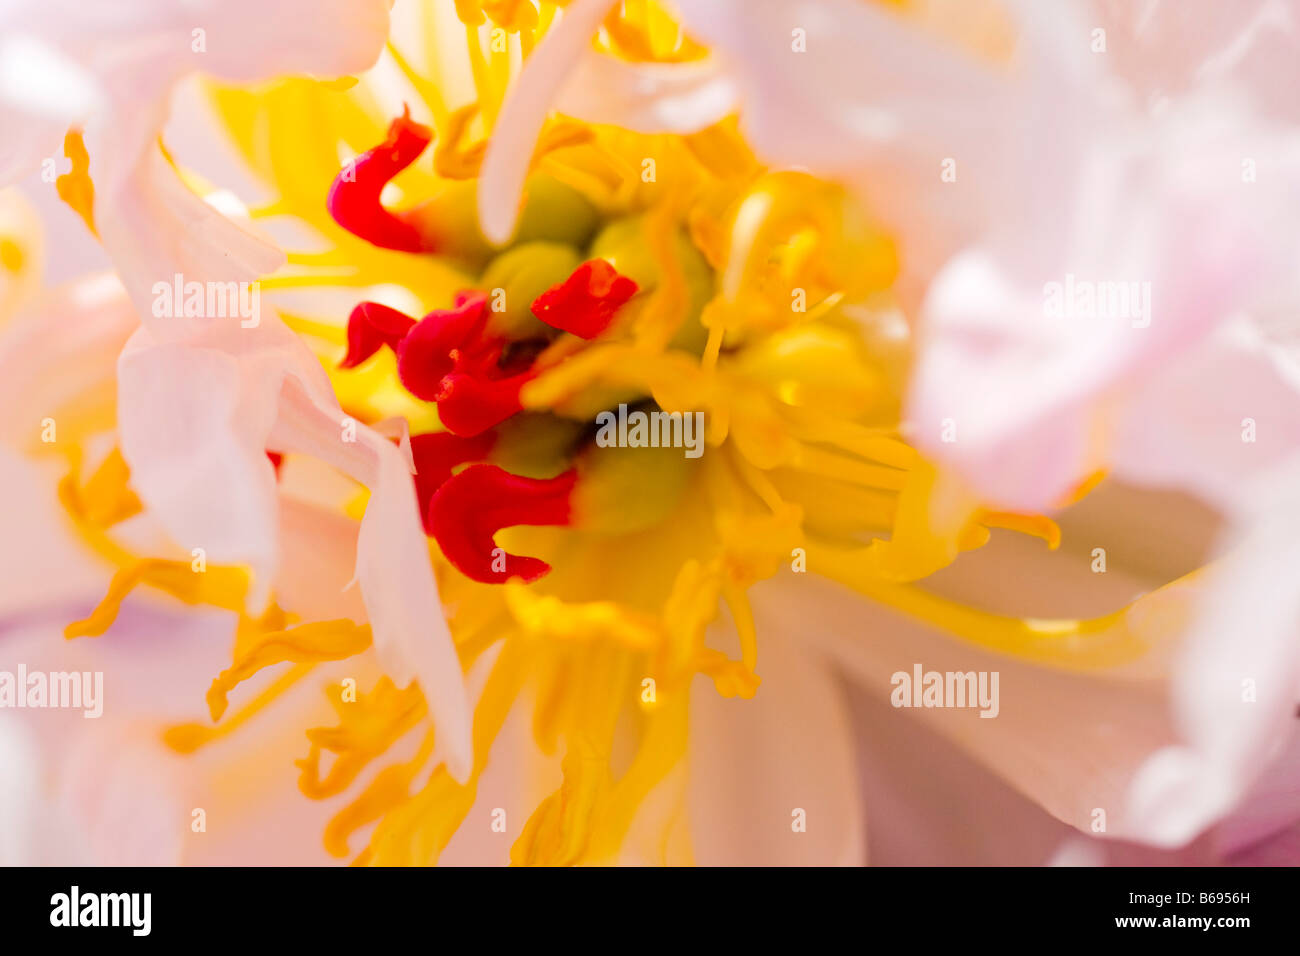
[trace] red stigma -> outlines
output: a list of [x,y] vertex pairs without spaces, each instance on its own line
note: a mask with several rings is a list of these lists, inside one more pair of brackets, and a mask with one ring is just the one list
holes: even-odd
[[533,479],[514,475],[490,464],[475,464],[449,478],[431,498],[427,524],[449,562],[468,578],[485,583],[501,583],[516,576],[528,584],[550,571],[550,566],[538,558],[502,553],[496,555],[495,533],[504,528],[523,525],[534,526],[566,525],[571,513],[570,498],[578,477],[572,469],[552,479]]
[[395,351],[402,340],[416,323],[414,319],[395,309],[373,302],[363,302],[355,307],[349,317],[347,328],[348,351],[340,366],[345,369],[355,367],[370,357],[385,344]]
[[443,378],[453,371],[452,353],[479,335],[485,320],[486,297],[483,293],[461,294],[452,310],[433,310],[411,328],[396,348],[399,378],[412,395],[427,401],[438,400]]
[[481,461],[486,458],[495,442],[495,435],[489,433],[467,438],[446,432],[411,435],[411,449],[416,471],[414,478],[420,511],[426,534],[433,534],[430,519],[430,503],[433,496],[444,483],[451,478],[453,467],[464,463]]
[[589,340],[595,338],[606,330],[618,309],[638,291],[637,282],[618,273],[608,261],[598,258],[583,263],[565,280],[538,296],[532,304],[532,312],[540,320],[553,327]]
[[411,120],[408,107],[401,116],[393,121],[384,142],[363,154],[345,167],[333,181],[327,199],[327,208],[334,220],[347,231],[381,248],[410,252],[434,252],[433,244],[409,221],[385,208],[380,199],[384,186],[419,157],[434,136],[431,130]]

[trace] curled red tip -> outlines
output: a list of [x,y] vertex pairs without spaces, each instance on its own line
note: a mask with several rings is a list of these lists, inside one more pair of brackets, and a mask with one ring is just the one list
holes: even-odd
[[397,348],[398,372],[404,387],[416,397],[433,402],[439,397],[442,379],[453,370],[452,353],[477,334],[484,318],[486,295],[480,294],[458,296],[454,309],[432,311],[410,329]]
[[348,350],[339,367],[346,369],[355,367],[370,357],[385,344],[396,351],[402,340],[416,323],[415,319],[395,309],[373,302],[363,302],[356,306],[349,316],[347,328]]
[[491,378],[481,370],[460,371],[464,361],[458,359],[455,371],[443,378],[437,402],[439,419],[448,430],[463,436],[477,435],[501,423],[522,409],[520,395],[523,385],[536,376],[532,371],[504,378]]
[[566,525],[571,515],[570,498],[576,483],[576,470],[570,470],[552,479],[533,479],[514,475],[490,464],[474,464],[448,479],[433,496],[429,508],[429,526],[448,561],[468,578],[485,583],[502,583],[516,576],[528,584],[550,571],[550,566],[540,559],[506,553],[495,546],[494,534],[501,529],[518,525],[541,526]]
[[608,261],[598,258],[580,264],[567,279],[538,296],[532,304],[532,312],[536,317],[550,326],[586,339],[594,338],[606,330],[618,309],[639,290],[635,281],[618,273]]
[[334,180],[327,197],[327,208],[333,219],[347,231],[381,248],[411,252],[435,252],[430,240],[399,214],[392,213],[382,205],[380,197],[384,186],[419,157],[433,137],[432,130],[410,119],[409,108],[390,125],[385,141],[347,164]]
[[451,476],[454,467],[467,462],[478,462],[486,458],[495,443],[495,434],[487,433],[468,438],[445,432],[415,435],[410,438],[412,455],[416,470],[414,478],[419,506],[426,533],[432,535],[429,505],[434,494]]

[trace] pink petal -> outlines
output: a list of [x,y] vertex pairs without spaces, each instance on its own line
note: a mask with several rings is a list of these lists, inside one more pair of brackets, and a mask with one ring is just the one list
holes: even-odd
[[1234,549],[1212,569],[1212,587],[1188,637],[1174,683],[1174,706],[1181,742],[1153,754],[1134,781],[1130,801],[1130,826],[1152,841],[1174,846],[1190,839],[1233,809],[1279,753],[1291,730],[1300,689],[1300,646],[1294,637],[1300,617],[1300,590],[1294,586],[1293,570],[1300,557],[1300,482],[1295,463],[1249,490],[1255,505],[1251,518],[1239,521]]
[[265,451],[303,453],[325,460],[372,490],[358,539],[356,573],[381,659],[395,681],[420,680],[436,722],[450,770],[459,776],[468,770],[470,750],[468,716],[459,664],[438,599],[407,457],[398,446],[342,413],[319,364],[302,343],[273,316],[252,330],[220,325],[190,345],[156,344],[143,329],[129,343],[120,364],[119,401],[122,449],[142,500],[182,548],[203,547],[210,562],[250,564],[254,573],[253,605],[264,602],[281,560],[275,475]]
[[[794,643],[788,621],[760,617],[762,638],[757,670],[763,681],[752,700],[722,698],[708,679],[699,677],[692,688],[689,772],[691,837],[697,862],[706,865],[857,865],[865,862],[865,826],[857,788],[850,721],[845,702],[830,669],[817,653]],[[794,830],[795,810],[804,810],[805,832]]]

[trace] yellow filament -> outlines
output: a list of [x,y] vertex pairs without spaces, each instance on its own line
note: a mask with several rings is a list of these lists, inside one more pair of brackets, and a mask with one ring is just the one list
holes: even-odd
[[215,679],[206,697],[213,720],[219,720],[227,705],[228,695],[233,688],[266,667],[286,662],[301,663],[315,663],[345,659],[365,651],[372,644],[369,625],[358,625],[345,619],[298,625],[292,628],[261,633],[244,633],[239,636],[231,667],[223,671]]
[[179,724],[169,728],[163,734],[164,743],[178,754],[190,754],[209,743],[228,735],[245,724],[315,669],[315,664],[299,664],[287,671],[224,722],[216,727],[194,722]]

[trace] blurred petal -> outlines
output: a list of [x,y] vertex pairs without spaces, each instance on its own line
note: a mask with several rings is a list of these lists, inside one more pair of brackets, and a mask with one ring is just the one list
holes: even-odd
[[736,94],[730,79],[714,61],[682,64],[638,64],[590,51],[580,59],[575,70],[558,93],[554,109],[591,123],[613,124],[625,129],[649,133],[665,132],[691,133],[709,126],[727,116],[735,108]]
[[1179,362],[1157,370],[1140,384],[1119,425],[1110,455],[1115,474],[1137,484],[1184,488],[1229,514],[1243,504],[1242,491],[1254,477],[1283,465],[1300,449],[1300,369],[1288,352],[1267,340],[1252,321],[1239,316]]
[[788,618],[766,619],[760,612],[758,622],[763,639],[758,670],[763,682],[752,700],[721,698],[711,681],[699,676],[692,690],[689,772],[691,838],[697,863],[705,865],[859,865],[865,862],[865,823],[856,786],[852,737],[846,703],[833,675],[816,653],[795,643]]
[[119,281],[109,274],[88,277],[46,293],[0,334],[0,440],[25,448],[38,444],[47,417],[55,419],[55,439],[74,440],[80,430],[78,424],[108,426],[112,421],[111,393],[118,355],[139,321]]
[[36,292],[43,273],[44,259],[43,229],[35,208],[17,188],[0,189],[0,322],[5,322]]
[[[59,140],[69,128],[85,129],[95,183],[95,218],[101,237],[142,317],[152,318],[152,284],[182,274],[186,281],[246,282],[278,267],[284,258],[273,245],[220,216],[183,186],[153,143],[165,121],[173,85],[188,73],[205,72],[233,82],[254,82],[287,73],[312,72],[331,76],[363,70],[375,62],[387,36],[390,0],[210,0],[179,5],[169,0],[128,0],[90,9],[75,0],[17,0],[0,11],[0,122],[9,141],[0,157],[0,183],[8,182],[44,158],[59,155]],[[159,339],[191,331],[189,321],[153,322]]]
[[1300,643],[1295,639],[1300,618],[1300,589],[1295,586],[1293,570],[1300,560],[1300,475],[1294,464],[1253,488],[1253,516],[1237,526],[1235,548],[1211,570],[1212,589],[1190,631],[1174,682],[1174,708],[1182,743],[1159,750],[1147,761],[1133,784],[1129,819],[1132,830],[1155,842],[1171,846],[1186,842],[1232,809],[1279,754],[1294,723],[1296,703],[1300,696]]
[[5,770],[0,776],[0,867],[31,865],[35,862],[36,845],[39,839],[37,821],[41,799],[40,793],[41,769],[35,744],[30,738],[23,720],[11,713],[0,714],[0,766]]
[[255,573],[251,605],[263,605],[281,560],[275,475],[265,451],[305,453],[324,460],[370,488],[371,496],[357,541],[356,573],[381,659],[395,681],[419,680],[434,715],[451,772],[466,773],[470,754],[468,715],[458,660],[439,604],[407,456],[395,444],[342,413],[320,365],[293,334],[272,316],[253,330],[226,326],[189,345],[154,343],[145,329],[135,335],[122,356],[119,379],[121,445],[139,495],[182,548],[204,547],[210,562],[249,564]]
[[891,697],[891,675],[900,671],[910,674],[917,663],[927,671],[999,672],[999,711],[996,718],[984,719],[972,708],[920,708],[907,715],[953,742],[1061,821],[1086,831],[1099,807],[1113,820],[1123,807],[1122,797],[1129,778],[1142,760],[1172,737],[1159,693],[1146,685],[1059,672],[984,652],[892,611],[864,604],[851,592],[811,577],[798,579],[797,588],[788,575],[757,586],[751,594],[755,615],[772,629],[794,629],[838,663],[850,679],[884,701]]

